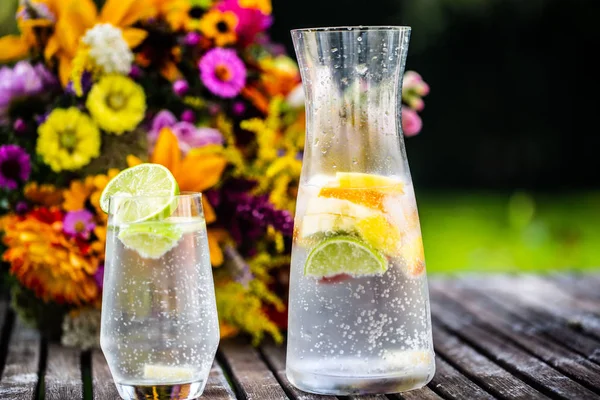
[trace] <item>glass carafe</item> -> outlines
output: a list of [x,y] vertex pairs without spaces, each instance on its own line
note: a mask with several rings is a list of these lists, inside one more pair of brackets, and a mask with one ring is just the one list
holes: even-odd
[[293,30],[292,36],[301,71],[306,101],[307,129],[300,188],[298,196],[291,269],[287,358],[287,377],[297,388],[308,392],[339,395],[401,392],[421,387],[432,378],[435,370],[427,282],[418,212],[404,146],[401,124],[401,87],[410,34],[410,27],[341,27]]

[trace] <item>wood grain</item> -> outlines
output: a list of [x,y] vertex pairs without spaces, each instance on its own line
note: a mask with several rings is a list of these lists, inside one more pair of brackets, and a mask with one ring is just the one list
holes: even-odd
[[508,296],[483,289],[479,283],[469,280],[461,280],[460,284],[470,290],[479,294],[483,300],[488,299],[492,302],[486,304],[496,309],[500,309],[509,314],[520,319],[522,321],[527,321],[522,324],[515,324],[515,327],[523,327],[523,331],[541,335],[548,337],[561,344],[575,351],[598,364],[600,363],[600,341],[573,328],[569,320],[542,310],[536,309],[529,307],[525,307],[518,296]]
[[331,396],[321,396],[308,393],[301,391],[293,386],[288,380],[285,372],[286,350],[285,345],[277,345],[272,342],[265,342],[261,348],[261,352],[271,370],[272,370],[279,382],[290,397],[296,400],[333,400],[337,398]]
[[540,390],[557,397],[565,399],[598,399],[599,397],[578,383],[565,376],[547,364],[518,347],[496,333],[482,328],[473,322],[473,316],[458,313],[445,302],[441,301],[434,290],[431,301],[439,310],[435,318],[437,322],[452,331],[478,350],[512,373],[521,377]]
[[445,291],[438,290],[434,292],[440,296],[446,307],[450,307],[458,314],[470,313],[477,320],[471,321],[484,328],[488,325],[488,329],[500,334],[514,343],[520,345],[523,349],[539,358],[564,374],[581,383],[596,392],[600,392],[600,366],[586,359],[582,356],[553,341],[539,335],[528,322],[516,317],[493,305],[489,300],[475,292],[470,291],[458,285],[447,286]]
[[[457,337],[451,334],[442,325],[436,325],[433,330],[433,334],[435,350],[447,360],[451,360],[454,367],[462,373],[487,391],[500,398],[505,399],[517,399],[521,400],[538,399],[547,399],[547,397],[522,381],[468,345],[463,341]],[[436,307],[431,310],[437,312]]]
[[81,351],[77,349],[63,347],[57,344],[50,344],[48,347],[47,363],[45,375],[45,400],[79,399],[83,397],[83,387],[80,358],[81,356]]
[[275,377],[268,367],[262,360],[258,351],[246,342],[241,340],[226,340],[221,343],[219,354],[219,360],[230,376],[235,386],[238,397],[242,399],[263,400],[279,400],[288,399],[288,397]]
[[115,400],[120,398],[104,356],[100,349],[92,350],[92,374],[93,396],[94,400]]
[[236,399],[235,395],[227,380],[221,367],[216,360],[213,363],[202,397],[213,400],[231,400]]
[[436,357],[436,373],[429,386],[445,398],[460,400],[471,400],[475,398],[479,400],[492,400],[494,397],[482,389],[445,361],[439,357]]
[[40,357],[40,352],[41,342],[39,334],[36,330],[25,326],[18,318],[14,325],[10,339],[6,363],[0,382],[0,398],[4,399],[25,400],[30,400],[34,397],[38,383],[38,372]]
[[424,388],[389,396],[391,399],[414,400],[441,400],[442,398],[428,387],[424,387]]

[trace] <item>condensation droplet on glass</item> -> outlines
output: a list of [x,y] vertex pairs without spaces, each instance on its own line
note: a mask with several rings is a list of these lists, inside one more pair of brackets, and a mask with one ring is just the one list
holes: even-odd
[[357,36],[357,41],[361,42],[362,41],[362,37],[360,35],[358,38]]
[[352,158],[352,162],[355,166],[356,165],[358,164],[358,160],[354,157]]
[[332,53],[336,53],[338,50],[338,48],[332,48],[331,51]]
[[368,67],[364,64],[360,64],[356,66],[356,72],[361,75],[365,75],[368,70]]
[[313,143],[313,146],[317,147],[319,144],[320,140],[317,138],[316,138]]

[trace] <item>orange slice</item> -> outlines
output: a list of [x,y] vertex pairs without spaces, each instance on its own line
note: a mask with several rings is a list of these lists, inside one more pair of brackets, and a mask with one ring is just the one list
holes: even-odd
[[338,172],[336,175],[336,179],[340,188],[350,188],[354,189],[361,188],[377,189],[379,191],[386,193],[402,194],[404,185],[403,182],[397,179],[379,175],[371,174],[348,172]]
[[384,201],[387,195],[387,194],[379,190],[373,189],[359,189],[336,187],[322,187],[319,193],[319,197],[340,199],[341,200],[345,200],[373,209],[385,212]]
[[424,248],[423,247],[422,237],[419,235],[412,238],[405,243],[402,247],[401,253],[406,262],[406,271],[409,276],[413,277],[417,277],[421,275],[425,270]]
[[402,234],[397,227],[392,225],[383,215],[380,214],[359,220],[356,224],[356,228],[360,235],[371,245],[389,256],[395,256],[399,255],[401,250]]

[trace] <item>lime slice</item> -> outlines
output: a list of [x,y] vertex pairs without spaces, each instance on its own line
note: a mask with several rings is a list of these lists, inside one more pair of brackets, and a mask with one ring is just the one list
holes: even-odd
[[153,364],[146,364],[144,367],[144,379],[163,382],[185,382],[194,380],[194,369],[187,367],[181,367]]
[[388,266],[387,260],[376,250],[366,243],[361,240],[351,236],[337,236],[323,241],[312,250],[307,259],[304,272],[306,276],[311,276],[320,278],[333,276],[344,273],[355,276],[374,275],[378,275],[382,274],[387,270]]
[[118,235],[123,245],[138,252],[144,258],[158,259],[177,245],[183,234],[183,230],[177,225],[171,223],[159,221],[149,221],[145,222],[137,223],[122,227]]
[[100,207],[104,212],[109,213],[109,200],[111,196],[119,196],[119,203],[111,210],[119,223],[130,223],[144,221],[160,216],[168,217],[177,205],[174,196],[180,193],[176,180],[167,168],[158,164],[145,163],[124,170],[112,179],[103,190],[100,200]]

